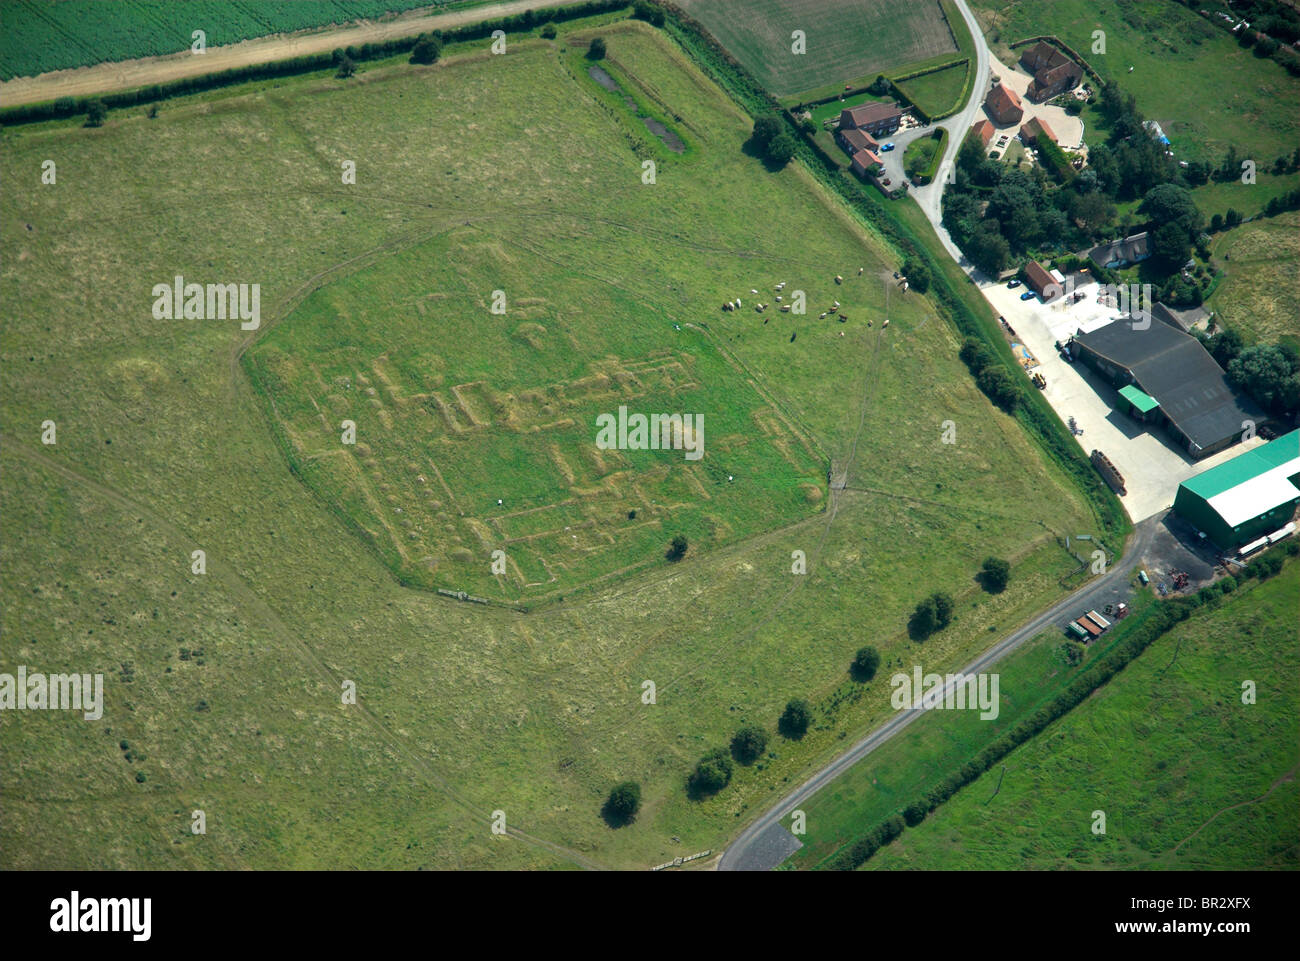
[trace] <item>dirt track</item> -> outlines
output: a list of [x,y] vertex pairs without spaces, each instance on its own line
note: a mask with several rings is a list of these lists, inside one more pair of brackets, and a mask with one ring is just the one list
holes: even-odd
[[263,37],[228,46],[209,48],[203,56],[187,52],[50,72],[34,77],[15,78],[0,84],[0,104],[7,106],[52,100],[64,96],[79,97],[167,82],[172,80],[303,55],[330,51],[336,48],[390,40],[440,28],[445,29],[528,10],[562,5],[572,0],[509,0],[463,10],[434,14],[409,13],[390,20]]

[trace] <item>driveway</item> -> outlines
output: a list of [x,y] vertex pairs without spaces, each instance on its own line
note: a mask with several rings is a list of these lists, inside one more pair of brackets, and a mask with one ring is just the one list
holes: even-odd
[[[964,0],[954,0],[974,40],[975,54],[975,74],[971,88],[971,95],[966,107],[953,116],[939,122],[937,126],[948,129],[949,143],[932,184],[913,188],[911,194],[933,226],[941,243],[958,264],[969,271],[972,266],[952,241],[942,223],[941,199],[943,188],[954,166],[956,154],[965,134],[982,114],[982,102],[989,88],[991,54],[978,23]],[[933,132],[934,124],[926,132]]]
[[1084,138],[1084,122],[1078,117],[1070,116],[1062,107],[1045,104],[1035,104],[1025,94],[1033,78],[1019,66],[1008,66],[995,58],[991,58],[991,72],[1020,97],[1024,111],[1023,120],[1011,125],[997,128],[999,133],[1011,131],[1013,136],[1018,133],[1019,127],[1033,117],[1039,117],[1056,135],[1060,146],[1066,150],[1076,151],[1082,146]]

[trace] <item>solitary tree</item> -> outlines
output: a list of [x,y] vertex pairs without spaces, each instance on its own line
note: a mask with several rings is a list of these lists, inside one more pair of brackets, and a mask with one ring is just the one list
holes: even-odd
[[792,739],[799,739],[804,736],[812,720],[811,709],[807,701],[800,699],[792,699],[787,704],[778,724],[780,732],[786,737]]
[[606,43],[603,37],[594,37],[589,46],[587,55],[589,59],[596,60],[603,59],[606,55]]
[[854,678],[861,681],[869,681],[875,676],[881,660],[879,653],[874,647],[867,646],[859,649],[856,653],[851,666],[851,673]]
[[981,580],[986,590],[992,593],[1001,593],[1006,587],[1009,579],[1010,563],[1003,559],[988,556],[983,563],[981,571]]
[[609,824],[615,827],[630,823],[635,817],[641,801],[641,790],[638,782],[623,782],[612,789],[601,814]]
[[344,79],[354,76],[356,68],[354,61],[345,54],[338,62],[336,76]]
[[677,534],[672,539],[668,550],[665,555],[669,561],[677,562],[686,554],[689,545],[686,537],[681,534]]
[[768,741],[767,731],[760,727],[752,725],[741,728],[733,737],[731,743],[731,752],[733,757],[742,764],[749,765],[758,759],[766,749]]

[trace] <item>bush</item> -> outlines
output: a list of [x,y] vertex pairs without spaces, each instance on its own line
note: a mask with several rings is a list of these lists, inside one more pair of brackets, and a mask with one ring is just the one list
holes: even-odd
[[732,738],[730,747],[732,756],[740,763],[744,765],[750,765],[759,758],[767,748],[768,736],[765,730],[760,727],[751,725],[741,728]]
[[928,291],[931,281],[931,276],[929,268],[925,262],[913,257],[909,257],[904,260],[902,267],[902,272],[906,277],[910,288],[922,294]]
[[903,815],[904,820],[909,827],[915,827],[922,823],[929,812],[929,804],[925,801],[915,801],[905,809]]
[[788,134],[783,132],[775,137],[767,146],[766,155],[769,161],[781,167],[785,166],[793,157],[796,150],[795,140]]
[[638,782],[623,782],[612,789],[602,809],[602,817],[613,827],[629,824],[635,819],[641,800],[641,790]]
[[811,723],[812,715],[810,705],[803,699],[793,699],[788,702],[784,711],[779,720],[778,728],[781,734],[787,738],[796,740],[803,737]]
[[768,146],[781,132],[781,124],[779,119],[774,116],[769,115],[758,117],[754,123],[752,138],[754,144],[766,152]]
[[606,42],[603,37],[597,36],[590,42],[587,53],[587,57],[592,60],[600,60],[605,58],[607,51]]
[[1010,567],[1009,562],[1003,559],[988,556],[983,563],[980,576],[981,581],[985,589],[990,593],[1000,593],[1006,588],[1009,578]]
[[557,35],[557,29],[553,23],[548,23],[543,26],[540,32],[541,37],[548,39],[554,39]]
[[689,547],[687,539],[683,534],[677,534],[672,539],[665,556],[671,562],[679,561],[686,553]]
[[354,76],[356,68],[354,61],[345,54],[339,62],[335,77],[345,79]]
[[909,636],[916,640],[924,640],[937,631],[946,628],[951,622],[954,605],[953,599],[948,594],[937,592],[918,603],[908,623]]
[[645,21],[654,26],[663,27],[665,22],[665,15],[663,10],[644,0],[638,0],[633,5],[633,17]]
[[881,659],[878,651],[874,647],[866,646],[857,651],[850,668],[850,673],[855,680],[868,681],[874,677],[878,669]]
[[1276,575],[1281,569],[1283,565],[1283,557],[1281,553],[1275,552],[1270,552],[1261,556],[1249,564],[1247,570],[1249,574],[1262,581]]
[[84,126],[89,127],[101,127],[105,122],[107,115],[107,110],[103,101],[97,98],[90,101],[87,106],[87,114]]
[[426,36],[420,38],[413,47],[410,59],[410,63],[426,65],[435,63],[439,59],[441,52],[441,43],[437,38]]
[[724,749],[719,748],[711,752],[699,761],[687,781],[688,793],[693,797],[699,798],[715,794],[729,784],[733,769],[730,757]]

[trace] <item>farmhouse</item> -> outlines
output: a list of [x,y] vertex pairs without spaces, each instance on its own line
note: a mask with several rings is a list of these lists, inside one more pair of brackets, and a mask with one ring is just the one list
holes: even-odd
[[993,136],[995,129],[993,123],[988,119],[984,119],[973,125],[972,131],[980,140],[983,146],[987,148]]
[[874,136],[891,133],[898,129],[903,112],[894,103],[868,103],[850,108],[846,108],[841,111],[839,128],[841,132],[853,129],[860,130],[869,135]]
[[1040,135],[1045,137],[1054,143],[1058,143],[1058,138],[1045,121],[1038,117],[1032,117],[1020,127],[1021,140],[1027,143],[1036,140]]
[[1300,502],[1300,431],[1295,431],[1244,453],[1181,483],[1175,497],[1174,510],[1181,517],[1203,532],[1223,550],[1232,550],[1275,534],[1280,536],[1291,521]]
[[1040,41],[1021,55],[1020,63],[1034,78],[1026,92],[1030,100],[1037,102],[1048,100],[1062,92],[1076,86],[1082,78],[1083,69],[1055,47],[1044,41]]
[[877,173],[883,169],[883,165],[877,154],[871,150],[865,149],[855,152],[852,156],[851,167],[854,173],[860,176],[865,176]]
[[1142,232],[1128,237],[1095,247],[1087,255],[1098,266],[1110,268],[1123,268],[1147,259],[1150,255],[1150,246],[1147,232]]
[[862,150],[878,151],[879,143],[874,137],[862,130],[850,128],[851,129],[840,129],[837,133],[837,138],[841,147],[851,156]]
[[1250,402],[1238,397],[1227,381],[1225,373],[1196,338],[1164,323],[1149,323],[1143,328],[1121,319],[1074,337],[1069,346],[1073,356],[1089,364],[1120,391],[1119,409],[1146,423],[1164,425],[1175,442],[1195,460],[1225,449],[1238,441],[1248,423],[1259,423],[1264,417]]
[[998,126],[1006,126],[1017,123],[1022,119],[1024,113],[1023,106],[1018,95],[1003,83],[999,83],[991,89],[985,99],[984,106],[987,113]]

